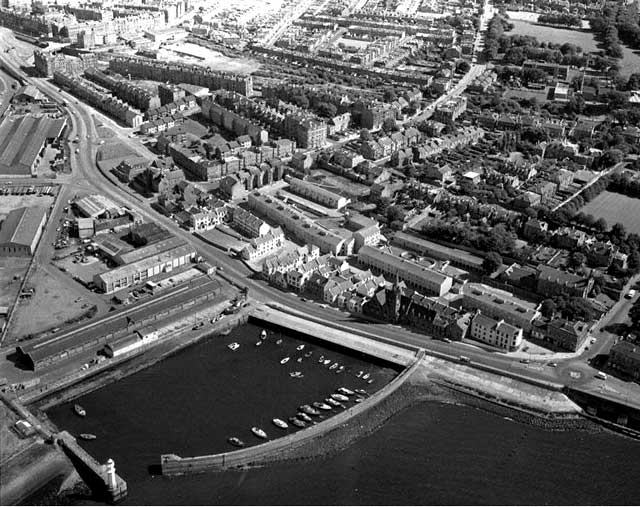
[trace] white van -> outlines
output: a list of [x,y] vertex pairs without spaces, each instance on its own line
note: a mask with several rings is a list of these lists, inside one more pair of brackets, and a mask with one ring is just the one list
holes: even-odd
[[595,377],[599,379],[605,380],[607,379],[607,375],[604,373],[600,371],[598,371],[595,376]]

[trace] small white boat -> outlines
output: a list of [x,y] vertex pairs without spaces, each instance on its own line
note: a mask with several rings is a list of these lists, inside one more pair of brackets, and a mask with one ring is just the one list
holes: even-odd
[[262,340],[266,339],[267,335],[267,332],[264,328],[261,332],[260,336],[261,340]]
[[351,396],[355,394],[354,391],[344,387],[341,387],[336,390],[340,393],[347,396]]
[[368,394],[365,390],[361,389],[355,389],[355,392],[363,396],[368,396]]
[[283,339],[282,341],[282,339],[278,339],[276,342],[276,345],[278,345],[282,344]]
[[283,364],[287,363],[290,359],[288,356],[281,359],[280,364]]
[[260,438],[265,439],[267,438],[267,435],[265,431],[257,427],[252,427],[251,430],[254,434],[256,436]]
[[285,429],[289,428],[288,427],[288,424],[282,420],[278,418],[274,418],[272,421],[274,425],[275,425],[280,428]]
[[86,416],[86,412],[84,408],[78,404],[75,404],[74,407],[74,412],[79,416],[84,417]]
[[332,396],[330,397],[338,401],[345,402],[349,401],[349,398],[347,396],[340,394],[336,394],[338,393],[330,395]]
[[294,371],[289,373],[290,377],[295,378],[302,378],[304,375],[299,371]]
[[94,440],[97,438],[96,435],[87,433],[83,433],[79,435],[79,438],[89,441],[90,440]]
[[337,407],[341,405],[341,403],[336,400],[333,399],[333,398],[327,397],[329,398],[325,398],[324,402],[331,406]]
[[361,379],[365,380],[369,379],[370,375],[371,374],[367,373],[361,377],[363,378]]
[[374,382],[373,378],[372,378],[368,380],[368,384],[372,384]]
[[332,409],[331,406],[325,403],[319,402],[313,402],[312,404],[315,408],[323,410],[328,411]]
[[338,372],[336,373],[340,373],[344,371],[345,370],[345,366],[341,365],[338,369]]
[[329,359],[327,359],[323,361],[323,364],[326,366],[330,364],[331,362],[331,360]]
[[227,345],[228,348],[233,351],[237,350],[240,346],[240,344],[236,342],[234,342],[232,343]]
[[298,363],[302,363],[303,359],[303,357],[299,357],[297,360]]
[[261,341],[259,341],[255,343],[256,348],[257,347],[261,346],[263,342]]
[[298,346],[296,350],[298,351],[302,351],[305,347],[305,346],[306,345],[302,344]]
[[245,445],[243,441],[236,437],[232,437],[228,439],[228,441],[229,443],[237,447],[242,447]]
[[308,422],[313,422],[312,418],[308,415],[302,412],[298,412],[296,415],[297,418],[303,421]]
[[296,417],[290,417],[289,420],[292,424],[300,428],[302,428],[306,426],[306,423]]
[[325,356],[321,355],[318,361],[318,363],[323,363],[324,361],[324,357]]
[[337,368],[338,367],[338,363],[334,363],[328,368],[331,370],[333,370]]
[[305,353],[304,356],[305,358],[312,357],[310,356],[314,353],[311,351],[309,351]]
[[354,399],[355,403],[359,403],[365,400],[363,399],[365,398],[359,397],[358,397]]
[[359,371],[356,375],[357,378],[360,378],[364,372],[363,371]]

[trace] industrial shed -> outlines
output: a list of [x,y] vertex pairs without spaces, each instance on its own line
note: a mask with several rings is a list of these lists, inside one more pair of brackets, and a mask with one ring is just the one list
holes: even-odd
[[43,231],[47,218],[47,213],[45,208],[33,207],[25,207],[11,211],[7,217],[0,226],[0,256],[5,257],[13,257],[32,256]]

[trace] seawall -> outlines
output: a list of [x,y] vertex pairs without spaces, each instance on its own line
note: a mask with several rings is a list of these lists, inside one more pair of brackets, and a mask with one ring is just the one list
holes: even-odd
[[307,458],[325,454],[331,449],[336,450],[343,448],[357,438],[374,430],[392,416],[416,400],[412,389],[403,387],[419,366],[424,353],[421,351],[415,356],[412,364],[383,388],[362,402],[324,421],[289,435],[256,446],[227,453],[183,458],[173,454],[161,455],[161,467],[163,475],[175,475],[261,466],[278,461]]

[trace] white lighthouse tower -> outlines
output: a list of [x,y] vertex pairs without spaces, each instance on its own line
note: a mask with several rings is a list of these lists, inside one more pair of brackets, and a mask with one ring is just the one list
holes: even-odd
[[116,476],[115,463],[113,459],[109,458],[106,463],[105,468],[106,466],[107,480],[107,486],[109,490],[115,490],[117,485]]

